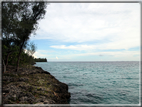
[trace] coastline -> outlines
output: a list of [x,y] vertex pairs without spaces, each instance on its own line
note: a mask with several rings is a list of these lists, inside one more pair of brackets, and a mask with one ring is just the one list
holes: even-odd
[[70,93],[68,91],[68,85],[64,83],[63,83],[58,80],[48,72],[43,70],[41,67],[31,66],[29,67],[31,68],[19,68],[19,71],[17,72],[13,71],[15,70],[13,66],[8,66],[7,68],[7,72],[2,75],[2,104],[69,104]]

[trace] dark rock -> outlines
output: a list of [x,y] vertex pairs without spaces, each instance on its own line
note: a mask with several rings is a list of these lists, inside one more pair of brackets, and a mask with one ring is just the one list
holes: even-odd
[[38,73],[43,74],[51,74],[48,72],[41,69],[43,68],[38,68],[38,70],[33,71],[35,72],[30,72],[27,74],[34,74]]
[[22,97],[19,99],[19,100],[23,102],[24,102],[28,100],[28,97],[26,96]]
[[24,81],[24,82],[28,81],[28,78],[27,78],[21,77],[23,78],[19,78],[19,81]]
[[40,67],[34,67],[37,68],[35,69],[42,70],[42,68]]
[[37,102],[43,102],[45,101],[41,98],[40,98],[35,101]]
[[50,83],[47,83],[47,85],[50,85]]
[[48,99],[46,98],[48,97],[43,96],[39,96],[41,97],[37,99],[36,102],[43,102]]
[[21,93],[23,94],[19,96],[20,98],[19,97],[20,102],[26,102],[30,103],[30,104],[35,102],[36,98],[30,93],[28,92],[26,93]]
[[45,104],[42,102],[37,102],[39,103],[35,103],[38,104]]
[[[2,82],[7,84],[3,84],[2,91],[3,104],[17,104],[15,103],[24,104],[26,103],[31,104],[68,104],[68,101],[70,97],[70,93],[68,91],[68,85],[59,81],[53,76],[48,72],[43,70],[41,67],[34,67],[31,69],[24,68],[20,68],[18,72],[15,72],[15,68],[11,66],[10,66],[9,70],[11,70],[9,73],[5,74],[3,74],[3,78]],[[42,83],[40,84],[39,85],[39,80]],[[38,75],[35,75],[36,74]]]
[[50,99],[46,100],[45,99],[44,104],[55,104],[55,101],[54,101]]
[[13,81],[17,80],[13,77],[7,76],[3,76],[3,81],[11,82],[15,82]]
[[3,91],[2,89],[3,93],[9,93],[10,90],[8,89],[3,89]]
[[46,71],[42,71],[41,73],[47,74],[51,74],[50,73]]
[[38,91],[46,91],[46,89],[41,87],[36,90]]

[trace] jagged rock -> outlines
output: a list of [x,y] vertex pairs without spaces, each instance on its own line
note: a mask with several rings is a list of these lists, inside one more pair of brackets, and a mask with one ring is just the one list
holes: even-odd
[[19,81],[24,81],[24,82],[28,81],[28,78],[27,78],[21,77],[23,78],[19,78]]
[[38,104],[45,104],[42,102],[37,102],[39,103],[35,103]]
[[23,102],[27,101],[28,99],[28,97],[26,95],[25,97],[21,97],[19,100]]
[[13,77],[7,76],[3,76],[3,81],[12,82],[16,81],[15,80],[15,78]]
[[54,101],[50,99],[46,100],[45,99],[44,104],[55,104],[55,101]]
[[27,102],[31,104],[33,104],[34,103],[36,98],[30,93],[28,92],[26,93],[25,93],[19,96],[20,97],[19,100],[21,102]]
[[68,87],[66,84],[59,81],[53,76],[48,72],[43,70],[41,67],[34,67],[31,69],[24,68],[20,68],[18,72],[15,72],[15,68],[11,66],[9,67],[11,68],[6,68],[10,71],[8,72],[3,74],[3,78],[2,83],[3,83],[2,92],[3,104],[26,104],[24,103],[29,104],[68,104],[68,99],[70,98],[70,94],[68,91]]

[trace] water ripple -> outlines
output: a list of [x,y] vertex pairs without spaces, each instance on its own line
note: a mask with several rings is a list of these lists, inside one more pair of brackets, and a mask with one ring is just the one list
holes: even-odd
[[38,66],[41,67],[49,72],[54,76],[60,81],[65,83],[68,84],[69,88],[69,92],[71,93],[71,97],[70,102],[72,104],[139,104],[139,83],[140,85],[139,79],[140,81],[139,74],[140,74],[139,67],[139,62],[137,61],[120,61],[112,62],[114,61],[110,62],[67,62],[69,63],[61,62],[63,63],[58,62],[38,63],[34,66]]

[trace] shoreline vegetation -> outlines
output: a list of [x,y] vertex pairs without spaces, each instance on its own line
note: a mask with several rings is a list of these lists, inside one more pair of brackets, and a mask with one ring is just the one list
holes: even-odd
[[[7,71],[7,67],[8,65],[12,65],[16,67],[15,73],[16,72],[18,72],[19,68],[21,65],[25,65],[34,64],[35,62],[33,55],[36,51],[37,47],[36,46],[33,42],[30,41],[31,34],[35,34],[33,35],[37,34],[35,33],[38,28],[38,24],[39,20],[43,19],[45,15],[46,11],[47,3],[43,1],[41,2],[9,2],[3,1],[2,4],[2,46],[2,56],[3,72],[5,72]],[[42,59],[37,59],[37,61],[39,60],[43,61],[44,60]],[[44,59],[45,62],[47,60],[45,59]]]
[[34,61],[37,62],[47,62],[47,59],[45,58],[35,58]]
[[70,94],[68,91],[68,85],[64,83],[63,83],[58,80],[48,72],[43,70],[41,67],[37,67],[32,65],[30,65],[27,67],[20,67],[18,72],[14,72],[16,67],[10,65],[7,67],[7,71],[3,74],[2,79],[3,77],[2,82],[3,85],[2,90],[2,103],[5,104],[69,104]]
[[2,4],[2,39],[1,37],[2,43],[2,104],[68,104],[69,102],[70,94],[68,91],[68,85],[59,81],[53,76],[48,72],[43,70],[42,68],[33,66],[36,62],[47,62],[47,58],[34,58],[33,55],[36,51],[36,45],[32,42],[30,42],[30,40],[31,34],[35,34],[35,32],[38,28],[38,21],[44,18],[46,11],[47,3],[45,2],[9,2],[3,1]]

